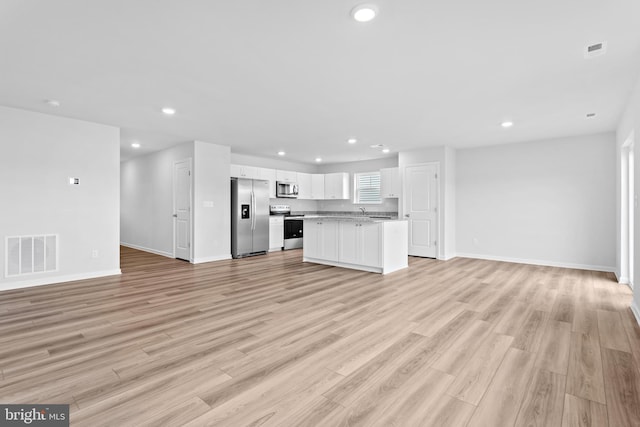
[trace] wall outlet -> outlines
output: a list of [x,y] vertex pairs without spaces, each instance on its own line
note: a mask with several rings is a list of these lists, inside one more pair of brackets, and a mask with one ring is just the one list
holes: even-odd
[[92,258],[97,258],[99,257],[99,253],[97,249],[94,249],[92,252]]

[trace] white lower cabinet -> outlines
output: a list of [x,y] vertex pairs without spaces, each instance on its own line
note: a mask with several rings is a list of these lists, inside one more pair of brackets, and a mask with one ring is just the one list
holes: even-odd
[[338,237],[339,223],[334,221],[308,220],[304,220],[303,258],[325,259],[331,261],[338,261]]
[[269,250],[274,251],[281,250],[284,245],[284,216],[271,216],[269,219]]
[[340,222],[341,232],[339,258],[340,262],[360,265],[372,267],[381,267],[381,233],[382,223],[374,223]]

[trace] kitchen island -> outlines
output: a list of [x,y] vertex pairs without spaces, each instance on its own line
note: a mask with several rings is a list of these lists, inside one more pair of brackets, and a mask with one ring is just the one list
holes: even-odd
[[303,261],[386,274],[408,267],[408,226],[406,220],[388,219],[360,216],[331,216],[313,215],[304,217]]

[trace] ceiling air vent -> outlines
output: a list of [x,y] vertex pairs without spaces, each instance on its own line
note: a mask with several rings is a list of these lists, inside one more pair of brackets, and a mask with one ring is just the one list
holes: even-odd
[[603,55],[606,51],[607,44],[603,40],[603,42],[596,43],[588,45],[585,47],[584,54],[585,58],[588,59],[598,56]]

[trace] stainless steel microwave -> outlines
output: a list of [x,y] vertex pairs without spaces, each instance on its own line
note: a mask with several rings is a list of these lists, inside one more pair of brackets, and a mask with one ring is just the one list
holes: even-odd
[[277,181],[276,184],[276,198],[298,198],[298,185],[294,183],[283,182]]

